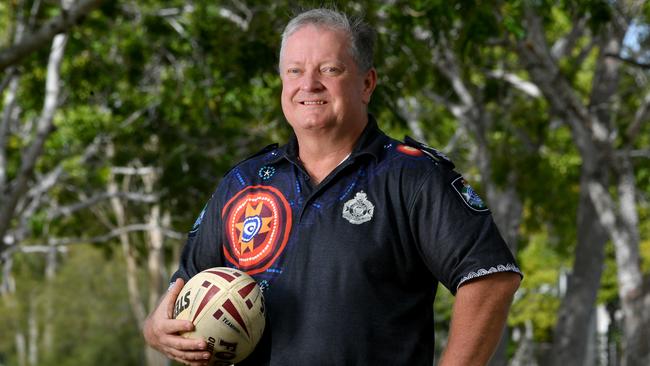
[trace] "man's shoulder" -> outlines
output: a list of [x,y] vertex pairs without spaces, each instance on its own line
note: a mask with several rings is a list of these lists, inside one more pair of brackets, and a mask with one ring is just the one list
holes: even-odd
[[253,167],[258,167],[265,164],[270,163],[278,159],[281,153],[280,148],[278,143],[273,143],[266,146],[260,150],[250,155],[244,159],[233,165],[231,169],[224,174],[224,178],[230,175],[236,171],[245,173]]
[[413,167],[417,169],[426,171],[435,170],[454,170],[455,165],[450,158],[437,149],[420,142],[406,135],[402,141],[391,138],[389,143],[385,147],[387,151],[386,157],[394,164],[400,165],[406,167]]

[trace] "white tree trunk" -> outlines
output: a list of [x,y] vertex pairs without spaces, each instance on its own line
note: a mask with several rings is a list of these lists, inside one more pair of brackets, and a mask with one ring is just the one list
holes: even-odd
[[26,349],[26,342],[24,333],[23,333],[19,331],[15,334],[15,340],[16,348],[18,363],[19,366],[26,366],[27,364]]
[[36,306],[34,303],[34,300],[30,300],[29,308],[28,323],[28,362],[30,366],[34,366],[38,365],[39,345],[39,341],[38,322]]
[[[148,261],[149,295],[149,311],[155,309],[163,291],[163,285],[164,259],[163,255],[164,235],[162,229],[164,224],[169,224],[170,218],[169,212],[165,214],[161,219],[161,209],[159,203],[155,203],[150,210],[148,219],[148,223],[151,228],[147,233]],[[164,366],[169,364],[169,360],[156,350],[146,347],[145,354],[148,366]],[[142,175],[146,193],[152,193],[158,178],[157,169],[152,169],[150,174]]]
[[638,219],[636,211],[634,172],[628,159],[623,159],[618,167],[619,173],[619,208],[617,212],[615,202],[607,191],[607,187],[591,181],[588,187],[591,198],[600,213],[601,224],[608,230],[616,250],[617,276],[619,288],[619,296],[623,313],[623,366],[645,365],[650,363],[650,311],[646,302],[650,297],[648,286],[644,286],[644,280],[640,265]]
[[[128,232],[124,231],[119,234],[119,238],[126,265],[126,271],[127,289],[129,296],[129,303],[139,329],[141,329],[147,314],[145,309],[139,284],[138,283],[138,269],[136,253],[132,246]],[[110,174],[107,188],[112,208],[118,228],[126,227],[128,223],[128,219],[126,216],[126,210],[118,194],[119,190],[114,172]],[[110,160],[115,154],[113,142],[107,144],[107,155]],[[125,184],[128,192],[128,186],[129,178],[125,177]]]
[[577,243],[573,267],[568,284],[569,289],[565,293],[560,306],[553,341],[553,349],[551,356],[552,365],[560,366],[569,365],[584,365],[587,353],[587,340],[589,332],[589,318],[593,311],[601,279],[605,254],[605,245],[607,241],[607,234],[598,221],[598,215],[591,201],[586,188],[590,173],[586,167],[594,164],[583,164],[581,183],[582,189],[580,194],[577,218]]

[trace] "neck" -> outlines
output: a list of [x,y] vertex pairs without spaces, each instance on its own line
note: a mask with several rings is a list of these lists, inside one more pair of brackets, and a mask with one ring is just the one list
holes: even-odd
[[296,131],[299,149],[299,157],[304,167],[315,184],[319,184],[324,179],[339,165],[350,155],[365,126],[356,131],[345,131],[341,136],[334,133],[301,133]]

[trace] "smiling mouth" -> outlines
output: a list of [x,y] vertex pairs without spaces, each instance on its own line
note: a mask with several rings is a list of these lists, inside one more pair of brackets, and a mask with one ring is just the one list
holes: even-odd
[[328,102],[322,101],[301,101],[300,104],[309,106],[314,105],[323,105],[327,103]]

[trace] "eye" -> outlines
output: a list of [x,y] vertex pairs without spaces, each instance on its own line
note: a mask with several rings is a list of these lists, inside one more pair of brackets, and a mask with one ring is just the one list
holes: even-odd
[[321,68],[321,73],[326,74],[338,74],[342,71],[337,67],[333,66],[328,66]]
[[286,73],[289,75],[299,75],[301,71],[299,68],[294,67],[286,69]]

